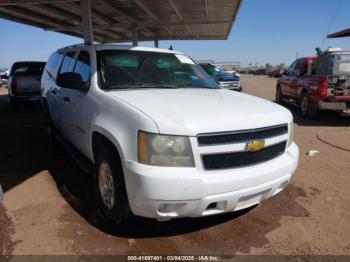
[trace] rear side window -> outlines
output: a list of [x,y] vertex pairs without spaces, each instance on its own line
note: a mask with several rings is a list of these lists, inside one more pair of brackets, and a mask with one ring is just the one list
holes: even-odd
[[71,72],[71,66],[74,61],[74,56],[75,52],[68,52],[65,56],[62,63],[60,71],[60,73]]
[[11,71],[10,75],[15,76],[41,76],[43,72],[45,65],[45,63],[43,62],[21,62],[19,63],[15,63],[12,68]]
[[49,59],[46,66],[46,72],[44,72],[44,76],[45,75],[47,74],[50,78],[55,78],[57,73],[58,67],[57,69],[59,61],[61,60],[62,54],[57,53],[53,53],[49,58]]
[[89,81],[90,79],[91,72],[90,67],[90,56],[88,52],[86,51],[81,51],[76,61],[75,68],[74,66],[74,71],[75,73],[79,73],[82,77],[82,80],[85,82]]

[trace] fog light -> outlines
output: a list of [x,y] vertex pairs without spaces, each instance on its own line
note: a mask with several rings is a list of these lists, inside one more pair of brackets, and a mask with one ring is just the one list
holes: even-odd
[[184,207],[186,206],[186,203],[161,203],[158,208],[158,212],[160,215],[177,216],[179,211]]
[[160,206],[159,204],[158,211],[161,212],[165,209],[166,209],[167,204],[166,206],[166,204],[161,204]]

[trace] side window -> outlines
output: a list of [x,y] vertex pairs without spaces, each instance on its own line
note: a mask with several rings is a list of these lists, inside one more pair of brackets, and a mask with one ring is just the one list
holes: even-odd
[[49,58],[48,62],[47,63],[46,68],[44,72],[44,76],[47,76],[51,78],[56,78],[56,76],[58,68],[57,69],[59,61],[61,60],[62,54],[57,53],[53,53]]
[[302,65],[303,61],[304,60],[300,59],[298,60],[297,60],[294,68],[292,74],[296,76],[299,76],[300,75],[302,70],[300,69],[302,69]]
[[90,56],[88,52],[86,51],[82,51],[80,52],[75,64],[74,71],[75,73],[79,73],[82,77],[82,80],[85,82],[89,81],[90,79],[91,72],[90,67]]
[[74,56],[75,52],[70,52],[66,53],[61,66],[60,70],[60,74],[63,73],[68,72],[72,72],[70,71],[71,67],[71,66],[74,61]]
[[294,69],[296,65],[297,61],[295,61],[289,66],[287,71],[289,75],[293,74]]

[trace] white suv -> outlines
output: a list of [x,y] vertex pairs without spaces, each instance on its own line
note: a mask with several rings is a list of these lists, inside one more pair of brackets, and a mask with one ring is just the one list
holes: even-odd
[[94,174],[96,191],[101,210],[108,220],[120,223],[130,214],[164,220],[180,217],[198,217],[235,211],[252,206],[276,194],[285,188],[297,166],[299,151],[293,140],[293,120],[290,111],[276,104],[256,97],[219,88],[213,79],[189,57],[181,53],[168,50],[120,45],[103,44],[88,46],[84,45],[62,48],[50,56],[42,78],[42,102],[46,113],[48,134],[51,140],[55,136],[86,171]]

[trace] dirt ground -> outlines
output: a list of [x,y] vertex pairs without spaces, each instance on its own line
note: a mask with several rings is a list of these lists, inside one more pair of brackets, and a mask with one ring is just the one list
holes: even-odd
[[[119,229],[101,223],[92,198],[91,181],[61,149],[52,149],[47,145],[42,116],[38,107],[26,105],[17,112],[12,111],[8,102],[5,89],[0,89],[0,181],[5,193],[4,205],[0,209],[0,255],[31,254],[105,254],[188,254],[197,255],[272,254],[300,255],[319,254],[350,254],[350,117],[328,113],[314,120],[305,120],[299,117],[297,108],[288,105],[295,117],[295,140],[300,149],[300,163],[291,183],[283,192],[252,209],[225,215],[196,219],[183,219],[166,222],[157,222],[146,219],[134,219],[125,228]],[[245,92],[268,99],[273,100],[276,80],[261,76],[241,76]],[[312,149],[317,150],[321,153],[311,157],[305,154]]]

